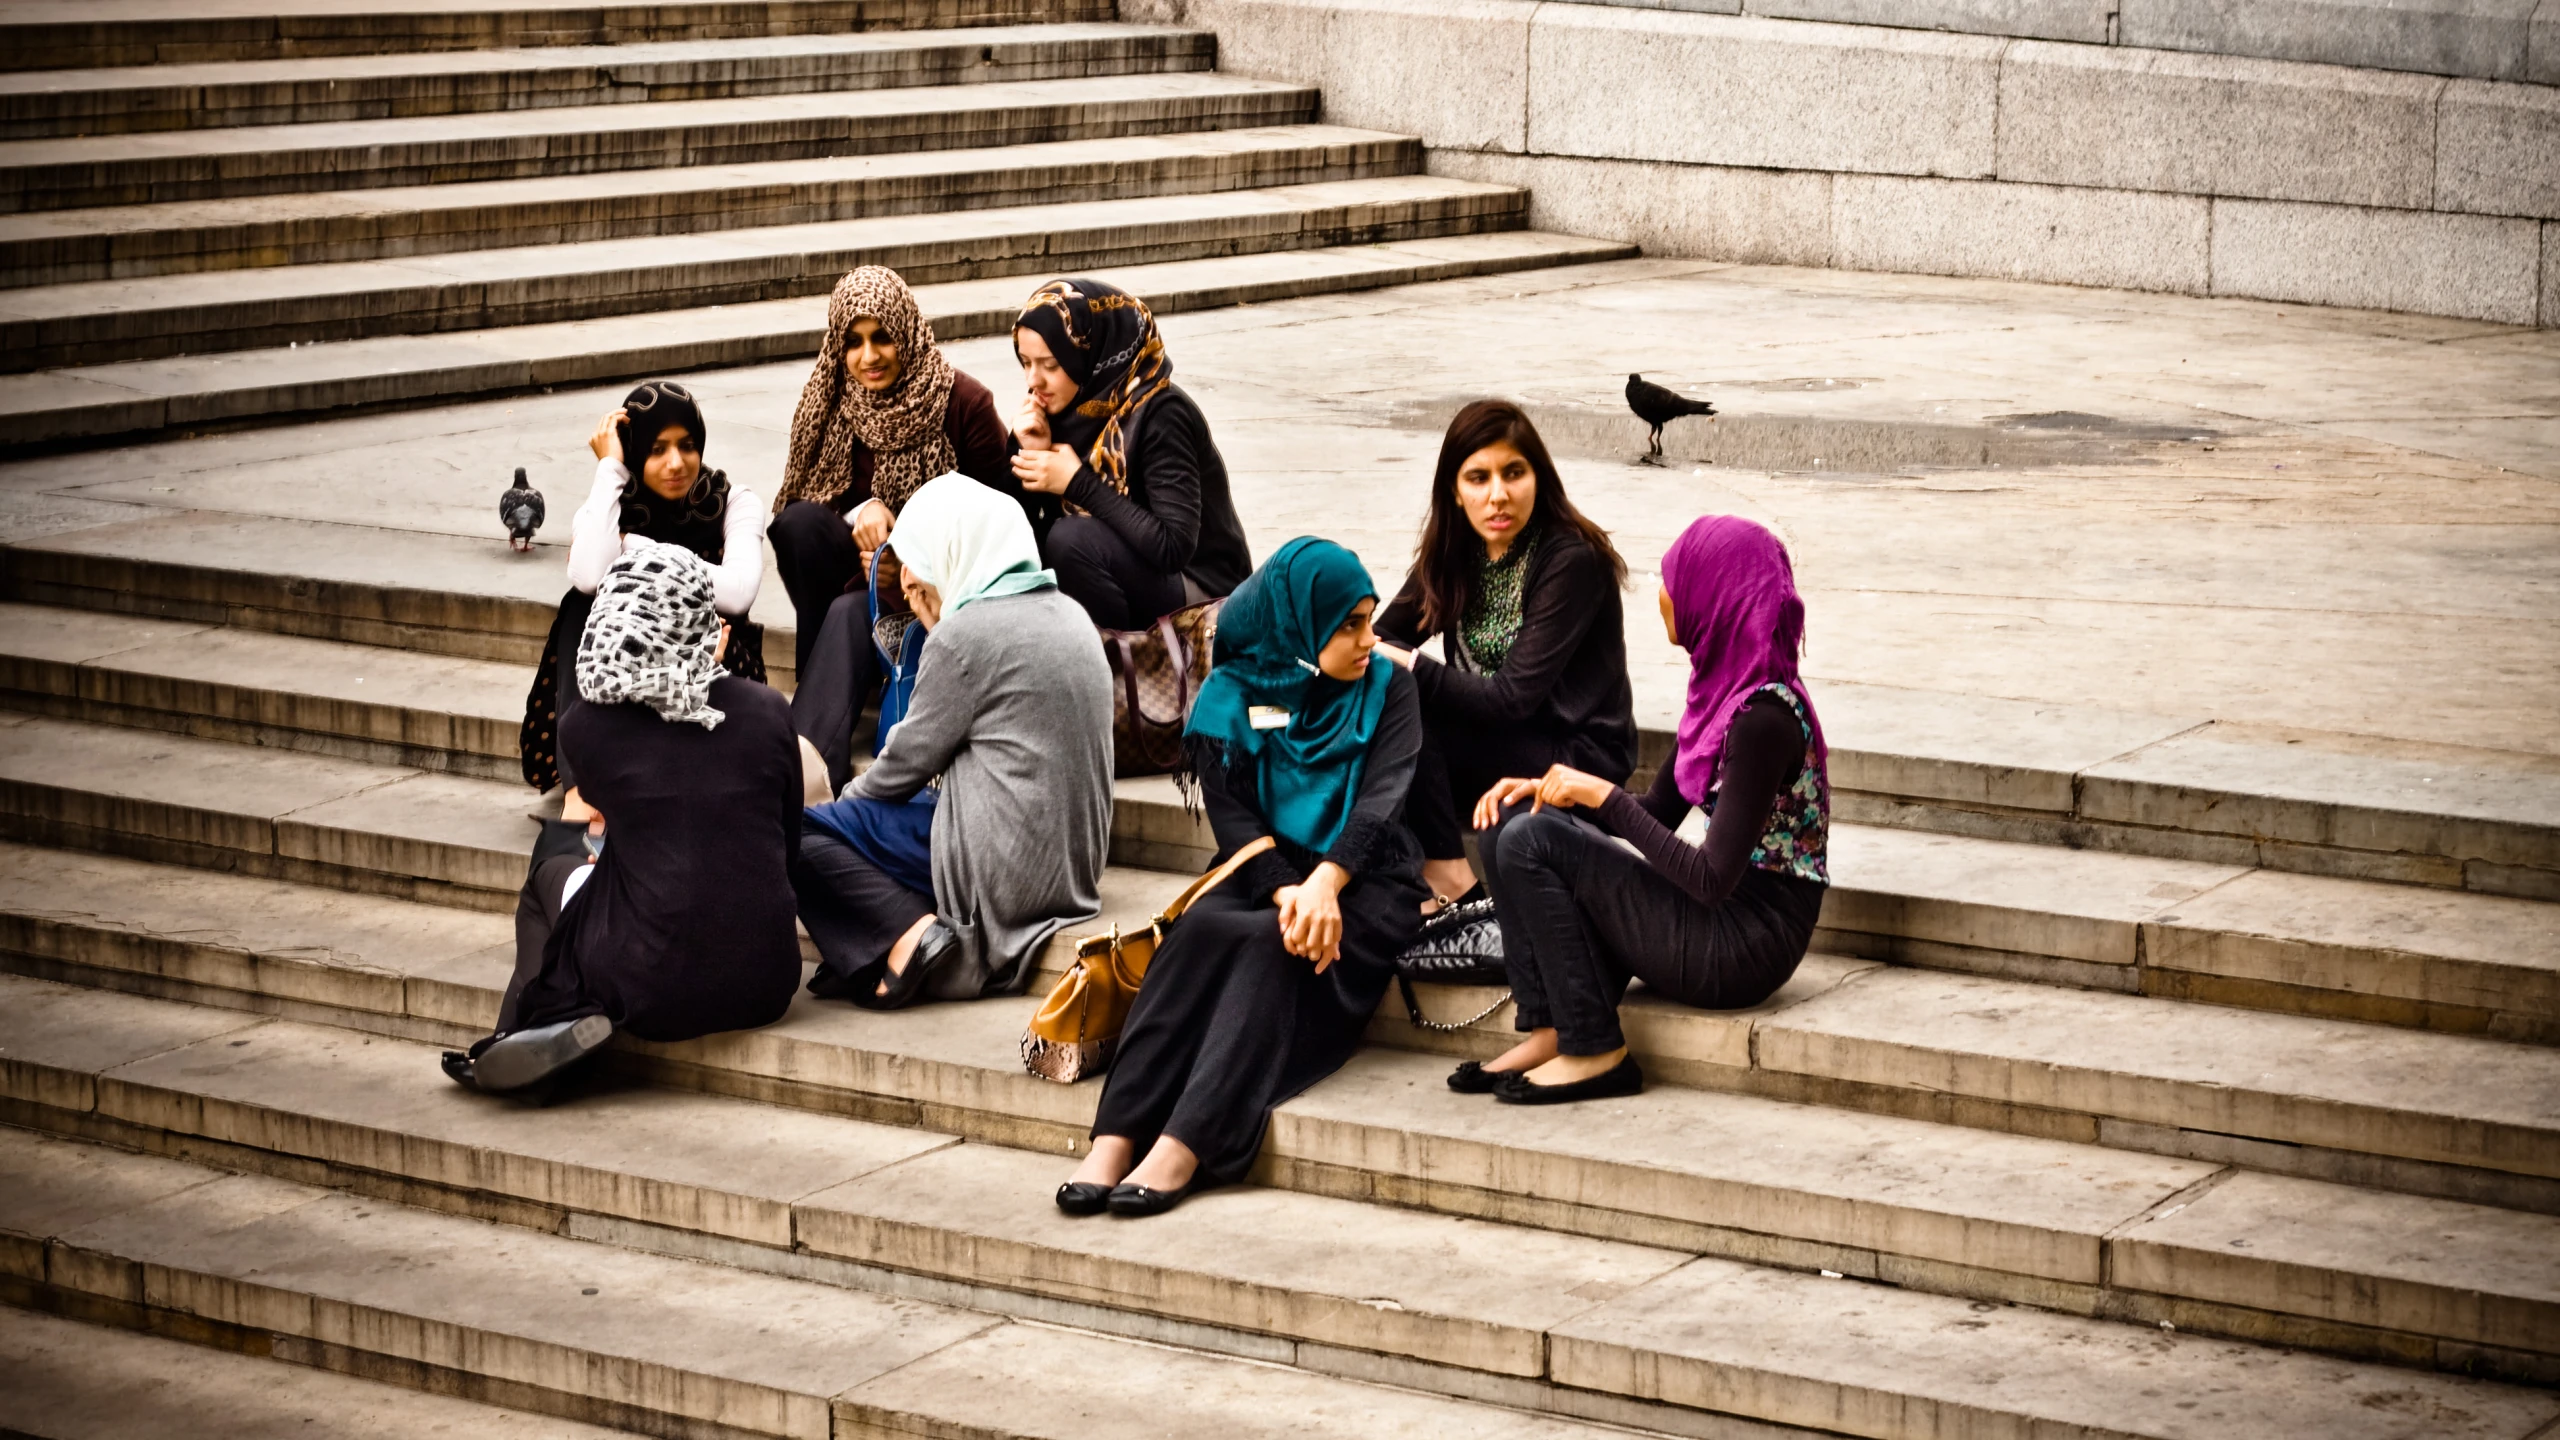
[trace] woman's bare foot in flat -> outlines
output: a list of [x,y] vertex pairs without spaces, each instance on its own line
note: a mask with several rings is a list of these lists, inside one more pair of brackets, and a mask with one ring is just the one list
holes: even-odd
[[1525,1078],[1532,1084],[1553,1086],[1571,1084],[1595,1078],[1613,1071],[1628,1058],[1627,1047],[1621,1046],[1603,1054],[1587,1056],[1571,1056],[1559,1054],[1529,1070]]
[[1499,1074],[1533,1069],[1554,1059],[1558,1056],[1557,1033],[1552,1027],[1537,1030],[1498,1057],[1483,1063],[1480,1068],[1487,1073]]
[[1089,1154],[1070,1177],[1069,1184],[1093,1184],[1107,1187],[1120,1183],[1129,1173],[1135,1158],[1134,1144],[1127,1136],[1095,1136]]
[[[886,959],[889,976],[901,975],[912,958],[925,931],[934,923],[936,915],[928,914],[917,922],[894,943]],[[886,997],[889,989],[889,979],[884,977],[876,987],[875,994]]]
[[1198,1157],[1185,1143],[1168,1135],[1159,1137],[1141,1164],[1127,1174],[1121,1183],[1140,1186],[1160,1192],[1178,1191],[1191,1181],[1198,1167]]

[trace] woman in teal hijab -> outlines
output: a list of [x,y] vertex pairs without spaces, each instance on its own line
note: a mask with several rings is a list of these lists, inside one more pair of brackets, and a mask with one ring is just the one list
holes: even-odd
[[1400,819],[1423,734],[1411,675],[1374,654],[1376,588],[1358,559],[1331,541],[1303,537],[1282,547],[1227,600],[1219,616],[1213,668],[1188,722],[1192,764],[1221,860],[1265,836],[1277,843],[1191,907],[1156,952],[1127,1023],[1098,1110],[1091,1153],[1056,1196],[1069,1213],[1160,1214],[1196,1190],[1240,1179],[1251,1165],[1272,1108],[1344,1064],[1393,976],[1393,960],[1418,930],[1424,891],[1419,848]]

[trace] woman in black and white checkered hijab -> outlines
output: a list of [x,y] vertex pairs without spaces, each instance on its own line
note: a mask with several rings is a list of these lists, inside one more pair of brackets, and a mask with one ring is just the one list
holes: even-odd
[[716,728],[726,716],[707,702],[711,682],[727,673],[718,663],[724,628],[714,609],[713,577],[708,566],[689,550],[673,545],[653,544],[627,552],[612,563],[601,583],[575,659],[578,691],[586,703],[603,705],[638,701],[666,720]]

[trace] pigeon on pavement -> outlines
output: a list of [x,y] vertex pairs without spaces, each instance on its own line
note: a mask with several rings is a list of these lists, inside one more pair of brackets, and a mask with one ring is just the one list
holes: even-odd
[[545,519],[546,508],[543,496],[528,484],[526,470],[520,466],[515,470],[513,486],[503,492],[499,504],[499,516],[508,530],[512,548],[521,553],[531,550],[534,537]]
[[1672,420],[1685,416],[1713,416],[1716,412],[1713,405],[1707,401],[1690,399],[1662,386],[1645,381],[1640,374],[1629,374],[1625,394],[1630,409],[1650,427],[1648,461],[1663,455],[1662,435],[1664,426]]

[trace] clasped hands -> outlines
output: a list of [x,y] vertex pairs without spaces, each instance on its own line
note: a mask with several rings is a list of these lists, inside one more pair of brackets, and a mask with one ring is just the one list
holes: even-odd
[[1615,787],[1607,781],[1558,763],[1537,779],[1509,778],[1497,781],[1479,800],[1473,814],[1473,828],[1486,831],[1499,821],[1503,809],[1524,799],[1533,799],[1533,810],[1550,806],[1561,808],[1596,808],[1605,803]]
[[1319,863],[1303,883],[1278,888],[1273,894],[1279,910],[1278,921],[1287,952],[1313,961],[1319,975],[1340,957],[1340,943],[1343,929],[1338,895],[1350,877],[1338,864],[1328,861]]
[[1021,449],[1011,459],[1012,474],[1027,492],[1063,495],[1083,464],[1073,448],[1054,443],[1046,413],[1035,400],[1027,397],[1013,430]]

